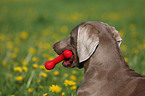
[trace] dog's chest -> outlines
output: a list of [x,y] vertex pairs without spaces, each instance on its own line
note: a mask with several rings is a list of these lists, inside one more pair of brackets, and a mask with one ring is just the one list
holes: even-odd
[[93,82],[89,81],[90,82],[83,82],[79,88],[78,91],[77,95],[78,94],[77,96],[115,96],[115,93],[117,92],[112,92],[115,90],[115,86],[114,88],[111,88],[111,86],[105,83],[101,82],[97,81],[99,82],[91,81]]
[[[119,81],[110,81],[110,82],[103,80],[105,81],[86,81],[86,82],[84,81],[79,88],[77,93],[79,94],[76,96],[129,96],[129,95],[132,91],[134,89],[134,85],[130,86],[129,84],[128,86],[130,79],[129,81],[127,80],[129,82],[121,82],[121,80]],[[128,89],[130,90],[125,90]],[[131,81],[130,83],[132,83]],[[126,87],[127,86],[129,87]]]

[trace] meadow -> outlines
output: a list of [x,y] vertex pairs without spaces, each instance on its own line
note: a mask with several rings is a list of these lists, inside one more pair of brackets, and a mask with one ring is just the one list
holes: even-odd
[[145,10],[144,3],[145,5],[145,0],[107,0],[109,1],[101,0],[51,0],[0,0],[0,96],[76,96],[76,91],[83,79],[83,69],[74,68],[70,69],[64,68],[61,63],[56,66],[53,70],[46,70],[44,67],[44,63],[49,60],[51,60],[57,56],[52,47],[54,43],[61,40],[66,38],[70,35],[70,31],[77,25],[82,22],[89,21],[99,21],[107,23],[110,25],[115,27],[119,32],[123,40],[121,45],[121,49],[127,63],[138,73],[145,74],[145,16]]

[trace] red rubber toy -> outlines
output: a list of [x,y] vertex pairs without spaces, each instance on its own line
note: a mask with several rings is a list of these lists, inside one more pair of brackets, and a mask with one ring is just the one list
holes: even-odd
[[66,59],[67,59],[71,58],[72,54],[73,53],[69,50],[65,50],[64,52],[53,60],[47,61],[45,64],[45,68],[49,70],[53,69],[57,63],[58,63]]

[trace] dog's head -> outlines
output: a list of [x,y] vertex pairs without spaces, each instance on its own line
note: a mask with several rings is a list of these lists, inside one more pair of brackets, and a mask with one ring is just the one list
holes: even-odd
[[71,50],[73,52],[73,56],[70,59],[63,62],[63,66],[67,67],[68,68],[77,67],[82,68],[84,64],[84,62],[88,60],[93,54],[99,45],[100,43],[100,36],[104,34],[105,34],[105,32],[109,33],[112,38],[116,43],[119,47],[120,45],[122,40],[118,32],[115,28],[110,26],[105,23],[101,22],[85,22],[83,23],[82,23],[77,26],[71,31],[70,35],[71,36],[66,39],[60,41],[54,44],[53,47],[56,53],[59,55],[65,50]]

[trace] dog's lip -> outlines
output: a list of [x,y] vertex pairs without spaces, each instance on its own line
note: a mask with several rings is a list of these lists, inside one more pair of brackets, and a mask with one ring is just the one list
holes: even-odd
[[70,59],[68,59],[64,60],[62,64],[63,64],[64,67],[70,67],[72,65],[73,61],[73,54]]

